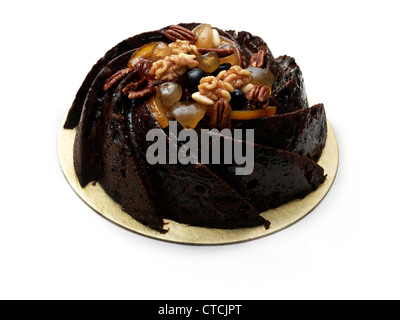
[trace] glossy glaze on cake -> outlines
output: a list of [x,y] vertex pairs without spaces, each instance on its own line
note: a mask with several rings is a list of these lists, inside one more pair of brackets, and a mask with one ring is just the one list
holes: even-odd
[[[274,58],[266,43],[262,39],[247,32],[224,31],[217,29],[220,35],[235,43],[240,52],[240,63],[243,68],[248,67],[253,56],[262,50],[265,54],[262,67],[272,72],[275,78],[268,104],[276,106],[276,115],[255,119],[238,119],[231,122],[232,129],[254,129],[255,170],[249,176],[238,176],[233,173],[234,165],[179,164],[175,165],[163,164],[150,165],[146,160],[146,151],[152,142],[145,141],[147,132],[152,129],[163,129],[168,140],[168,127],[161,126],[150,106],[150,96],[131,100],[122,92],[129,84],[141,78],[140,71],[132,70],[109,90],[104,90],[105,83],[120,70],[126,68],[133,54],[144,45],[155,42],[171,43],[171,39],[164,34],[171,28],[167,27],[156,31],[144,33],[125,40],[110,50],[92,68],[78,92],[69,112],[64,129],[77,129],[73,154],[76,173],[82,188],[91,182],[98,182],[111,197],[122,206],[127,213],[140,222],[163,233],[169,229],[164,223],[164,218],[196,226],[228,229],[264,225],[268,227],[270,223],[260,216],[261,212],[277,207],[296,198],[304,197],[325,181],[324,170],[317,163],[325,144],[327,132],[326,114],[323,104],[309,107],[301,71],[293,58],[286,56]],[[195,129],[210,128],[210,116],[206,114]],[[200,24],[180,24],[189,31]],[[178,150],[181,145],[174,145]]]

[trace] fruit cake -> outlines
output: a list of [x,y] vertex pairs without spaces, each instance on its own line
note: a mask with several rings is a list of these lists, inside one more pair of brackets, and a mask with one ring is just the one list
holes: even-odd
[[[96,181],[132,218],[162,233],[169,231],[165,219],[200,227],[228,229],[251,227],[263,225],[268,228],[270,223],[259,214],[297,198],[302,198],[320,186],[326,179],[324,170],[317,162],[325,145],[327,134],[327,123],[324,104],[309,106],[302,73],[294,58],[285,55],[275,58],[263,39],[248,32],[224,31],[207,24],[183,23],[134,36],[121,42],[107,52],[91,69],[77,93],[64,125],[64,129],[76,129],[73,157],[76,174],[82,187]],[[220,135],[220,140],[254,151],[254,165],[252,173],[237,176],[235,169],[240,165],[234,161],[230,163],[149,163],[146,153],[154,142],[148,141],[147,134],[155,128],[177,153],[184,148],[184,144],[172,137],[168,132],[174,121],[178,133],[190,131],[200,134],[205,128],[217,134],[228,130],[253,130],[253,139],[241,139]]]

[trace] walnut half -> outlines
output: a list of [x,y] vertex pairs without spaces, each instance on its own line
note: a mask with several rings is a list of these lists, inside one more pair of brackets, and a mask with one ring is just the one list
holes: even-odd
[[221,71],[216,78],[218,79],[216,80],[222,80],[230,84],[235,88],[240,88],[250,83],[252,79],[251,72],[248,70],[243,69],[239,66],[232,66],[229,70]]
[[212,76],[203,77],[200,81],[198,88],[201,95],[205,96],[215,101],[220,99],[224,99],[229,102],[231,99],[230,93],[234,91],[234,87],[227,82],[218,79]]
[[183,53],[178,53],[180,54],[175,54],[168,56],[161,60],[154,62],[152,67],[150,71],[150,75],[154,76],[156,80],[165,80],[169,81],[174,79],[182,75],[186,72],[188,68],[192,69],[198,66],[198,62],[195,55],[191,55]]
[[200,55],[200,54],[196,46],[189,43],[191,42],[187,41],[181,40],[176,40],[178,41],[173,42],[168,45],[171,50],[172,54],[178,54],[182,53],[189,54]]

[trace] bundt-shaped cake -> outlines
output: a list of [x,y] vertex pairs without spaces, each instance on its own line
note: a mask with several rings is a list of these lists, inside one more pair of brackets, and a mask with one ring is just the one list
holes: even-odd
[[[73,157],[76,174],[82,187],[91,182],[96,182],[137,221],[161,232],[168,232],[164,219],[201,227],[230,229],[263,225],[268,229],[269,223],[259,213],[307,195],[325,181],[324,169],[317,163],[325,144],[327,133],[327,122],[323,103],[309,107],[301,71],[294,59],[288,56],[274,57],[265,42],[259,37],[246,32],[224,31],[206,24],[191,23],[170,26],[159,30],[140,34],[123,41],[110,50],[91,69],[77,93],[64,125],[65,129],[76,129]],[[148,140],[148,133],[153,129],[158,129],[158,139],[165,139],[173,153],[188,152],[186,144],[170,133],[173,121],[177,134],[188,131],[197,132],[199,137],[206,128],[211,136],[218,136],[222,156],[230,151],[232,162],[201,161],[186,163],[162,161],[153,164],[148,161],[147,152],[156,140]],[[229,149],[222,149],[226,142],[239,150],[253,150],[253,170],[245,174],[236,174],[241,164]],[[253,139],[238,139],[225,133],[236,129],[251,130]],[[202,149],[197,159],[211,159],[214,149]]]

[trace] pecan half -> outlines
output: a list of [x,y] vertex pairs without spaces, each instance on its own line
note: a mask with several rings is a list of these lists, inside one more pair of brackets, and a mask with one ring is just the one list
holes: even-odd
[[266,108],[269,104],[270,93],[270,89],[266,86],[262,85],[254,85],[247,94],[246,97],[249,101],[249,105],[250,105],[252,109],[262,108]]
[[193,45],[195,44],[197,40],[197,36],[191,31],[181,26],[175,25],[169,27],[169,29],[165,32],[165,36],[170,40],[174,42],[178,40],[189,41],[189,43]]
[[249,67],[252,67],[263,68],[265,61],[265,51],[261,50],[252,56],[252,57],[249,63]]
[[216,52],[218,56],[219,57],[221,58],[229,56],[233,54],[234,53],[234,49],[230,48],[198,48],[198,52],[203,55],[208,53],[211,52]]
[[126,68],[118,71],[108,79],[103,88],[105,92],[106,91],[109,90],[109,89],[120,81],[134,69],[132,68]]
[[232,109],[229,103],[229,102],[224,99],[219,99],[213,106],[211,111],[210,124],[211,129],[216,128],[220,130],[227,129],[231,129],[232,125],[232,118],[231,120]]
[[125,95],[127,95],[129,99],[136,99],[145,97],[150,95],[155,91],[157,83],[156,81],[152,81],[145,78],[144,78],[136,82],[133,82],[126,86],[122,91]]

